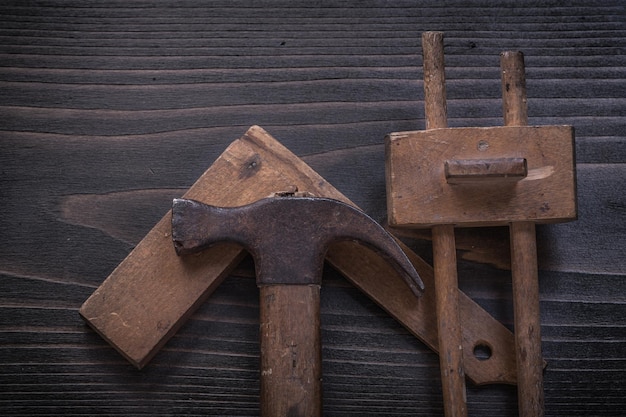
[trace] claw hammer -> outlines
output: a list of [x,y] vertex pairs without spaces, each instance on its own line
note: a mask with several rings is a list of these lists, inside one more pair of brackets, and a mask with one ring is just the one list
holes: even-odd
[[364,244],[378,253],[393,266],[416,296],[421,295],[424,287],[419,275],[396,241],[376,222],[360,210],[336,200],[316,197],[277,196],[264,199],[245,206],[224,208],[206,205],[196,201],[184,199],[174,199],[172,213],[172,236],[177,254],[184,255],[200,251],[218,242],[229,241],[242,245],[253,255],[260,294],[260,359],[261,417],[318,417],[322,415],[320,316],[320,289],[323,264],[328,246],[334,242],[350,240]]

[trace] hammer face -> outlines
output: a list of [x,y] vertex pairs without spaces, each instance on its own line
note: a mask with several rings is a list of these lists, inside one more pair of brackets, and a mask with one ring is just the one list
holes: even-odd
[[219,241],[231,241],[242,245],[252,254],[255,261],[258,285],[279,284],[320,284],[324,258],[329,245],[337,241],[352,240],[362,243],[378,252],[393,265],[417,296],[423,291],[423,284],[415,269],[397,243],[381,226],[360,210],[336,200],[311,197],[271,197],[245,206],[228,208],[215,207],[194,201],[181,199],[174,200],[172,214],[172,235],[178,255],[199,251]]
[[194,200],[186,199],[174,199],[172,207],[172,238],[177,255],[184,255],[199,252],[221,241],[229,241],[241,244],[245,244],[245,236],[238,236],[241,226],[235,209],[217,207],[204,204]]

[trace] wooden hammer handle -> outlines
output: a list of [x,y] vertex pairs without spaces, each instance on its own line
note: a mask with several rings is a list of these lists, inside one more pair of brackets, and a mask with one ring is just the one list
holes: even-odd
[[[467,416],[465,376],[463,365],[462,334],[459,311],[457,267],[454,225],[437,225],[432,228],[432,232],[438,335],[439,352],[445,416]],[[424,67],[424,80],[426,129],[447,128],[447,117],[443,39],[443,32],[425,32],[422,36]]]
[[260,329],[261,369],[260,374],[261,386],[260,404],[262,417],[291,416],[322,417],[320,311],[320,285],[260,285]]
[[[514,222],[510,224],[510,234],[513,301],[518,385],[518,399],[519,415],[525,417],[544,416],[543,363],[541,348],[541,330],[535,223],[527,220],[526,222]],[[522,52],[502,52],[501,63],[504,121],[506,126],[524,126],[528,124],[524,58]]]

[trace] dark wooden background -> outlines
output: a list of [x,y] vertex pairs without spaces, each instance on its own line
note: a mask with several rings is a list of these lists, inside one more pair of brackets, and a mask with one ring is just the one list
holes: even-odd
[[[576,130],[579,220],[569,224],[539,227],[543,351],[549,365],[545,374],[546,412],[548,416],[622,416],[626,413],[626,13],[623,0],[528,1],[462,0],[442,1],[184,1],[3,0],[0,10],[0,415],[254,415],[258,413],[258,304],[251,260],[243,263],[143,371],[136,370],[83,323],[76,310],[168,209],[172,197],[181,195],[227,146],[253,124],[261,125],[376,219],[385,220],[384,137],[387,132],[424,129],[420,35],[425,30],[445,30],[450,126],[501,126],[499,52],[518,48],[526,54],[530,124],[572,124]],[[325,275],[322,300],[325,414],[329,416],[442,415],[438,360],[426,347],[329,267]],[[510,328],[512,323],[506,230],[500,228],[459,232],[460,284],[465,292]],[[510,386],[467,387],[470,416],[516,416],[516,391]],[[430,244],[426,237],[408,242],[430,262]]]

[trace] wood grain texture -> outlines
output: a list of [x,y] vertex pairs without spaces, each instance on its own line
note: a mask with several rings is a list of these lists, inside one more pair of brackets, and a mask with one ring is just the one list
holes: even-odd
[[[82,323],[77,311],[82,303],[170,207],[225,148],[252,124],[262,125],[365,211],[380,221],[386,217],[383,138],[388,132],[424,129],[420,37],[425,30],[444,30],[449,126],[501,126],[499,54],[503,50],[521,49],[526,56],[529,123],[539,125],[567,124],[575,126],[579,220],[570,224],[537,226],[543,353],[548,365],[544,379],[546,416],[620,416],[625,408],[626,332],[623,324],[626,287],[626,142],[623,131],[626,105],[625,10],[621,1],[528,2],[483,0],[463,1],[335,2],[219,1],[206,4],[196,0],[128,2],[63,1],[47,2],[8,0],[0,4],[0,228],[5,238],[0,245],[0,409],[2,415],[258,415],[258,295],[249,261],[233,273],[159,354],[149,368],[138,372]],[[442,415],[438,357],[330,268],[326,271],[321,299],[325,415]],[[508,231],[496,227],[480,233],[470,229],[457,236],[460,288],[509,327],[512,323],[511,294],[507,255],[496,255],[508,243]],[[514,386],[468,387],[469,415],[515,416],[517,411]],[[432,250],[425,236],[406,238],[425,259]]]
[[322,391],[320,301],[320,285],[263,285],[259,287],[260,297],[259,303],[260,317],[260,394],[261,416],[301,416],[322,417]]
[[[574,129],[570,126],[500,126],[492,127],[439,129],[390,133],[385,139],[386,145],[388,178],[387,197],[390,223],[399,227],[410,227],[417,228],[437,224],[454,224],[460,227],[504,225],[511,221],[534,221],[538,223],[566,222],[576,219],[577,212],[575,163],[574,158]],[[471,160],[509,158],[526,158],[529,175],[517,182],[500,182],[488,181],[454,184],[446,180],[446,161],[457,159]]]

